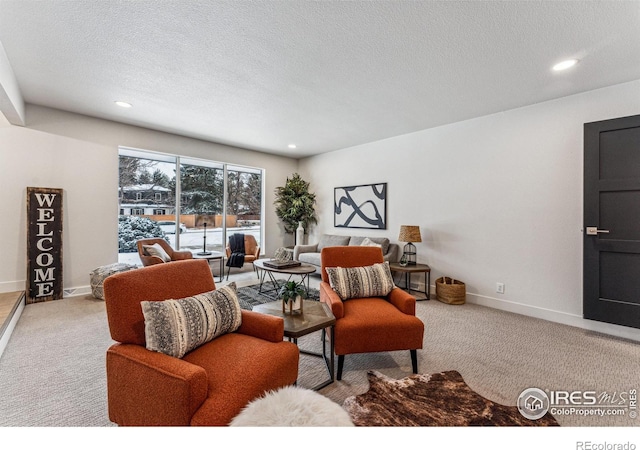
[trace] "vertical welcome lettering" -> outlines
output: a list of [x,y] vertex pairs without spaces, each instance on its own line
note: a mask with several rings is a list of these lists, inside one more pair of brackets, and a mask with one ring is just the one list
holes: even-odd
[[62,193],[62,189],[58,189],[27,187],[27,206],[28,224],[27,241],[27,295],[26,304],[59,299],[63,297],[62,267]]

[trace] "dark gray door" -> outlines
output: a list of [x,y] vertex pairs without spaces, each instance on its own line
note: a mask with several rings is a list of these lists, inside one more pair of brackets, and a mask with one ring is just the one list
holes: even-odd
[[640,328],[640,115],[584,124],[584,295],[583,302],[584,318],[632,327]]

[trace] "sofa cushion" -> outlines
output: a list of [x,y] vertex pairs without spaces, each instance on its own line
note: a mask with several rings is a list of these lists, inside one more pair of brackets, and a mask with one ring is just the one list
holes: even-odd
[[322,248],[327,247],[340,246],[344,246],[348,245],[350,238],[349,236],[342,236],[325,234],[321,236],[318,244],[317,251],[321,252]]
[[[335,354],[367,353],[372,352],[423,348],[424,323],[414,315],[404,313],[384,298],[377,297],[375,298],[361,298],[343,302],[344,314],[343,318],[336,323],[335,332]],[[367,340],[361,337],[368,336]]]
[[313,252],[315,253],[303,253],[299,254],[298,259],[300,262],[314,265],[320,267],[321,265],[321,253],[317,253]]
[[375,297],[383,297],[389,294],[395,287],[389,266],[387,261],[383,263],[374,264],[370,266],[345,268],[339,267],[325,267],[331,288],[339,295],[342,300],[354,298]]
[[152,245],[143,245],[143,250],[146,256],[157,256],[165,262],[170,262],[171,258],[168,254],[162,247],[159,243],[155,243]]
[[241,324],[241,310],[237,296],[236,284],[232,282],[228,285],[216,290],[177,300],[155,301],[141,301],[145,324],[146,349],[181,358],[188,352],[224,334],[237,330]]
[[385,255],[388,253],[390,242],[388,238],[382,237],[372,237],[352,236],[349,241],[348,246],[360,246],[365,245],[366,240],[380,245],[383,255]]

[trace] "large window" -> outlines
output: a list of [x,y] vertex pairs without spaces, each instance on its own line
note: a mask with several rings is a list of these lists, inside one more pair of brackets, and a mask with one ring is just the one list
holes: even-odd
[[259,169],[171,155],[166,155],[120,148],[119,219],[119,262],[139,263],[136,245],[136,240],[148,237],[162,237],[174,248],[182,250],[201,251],[205,248],[209,251],[223,251],[229,235],[238,232],[254,235],[259,245],[262,240],[262,192],[263,170]]
[[262,189],[262,170],[227,165],[226,225],[229,233],[238,232],[254,235],[259,246],[261,245],[261,233]]

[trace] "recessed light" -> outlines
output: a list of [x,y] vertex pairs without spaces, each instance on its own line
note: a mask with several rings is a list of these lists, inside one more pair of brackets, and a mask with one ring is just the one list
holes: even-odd
[[296,149],[298,147],[294,144],[290,144],[289,143],[288,148],[292,149]]
[[133,105],[129,103],[124,101],[115,101],[115,104],[121,107],[126,108],[131,108],[132,106]]
[[561,62],[555,65],[551,68],[555,71],[562,71],[574,66],[578,63],[578,59],[570,59]]

